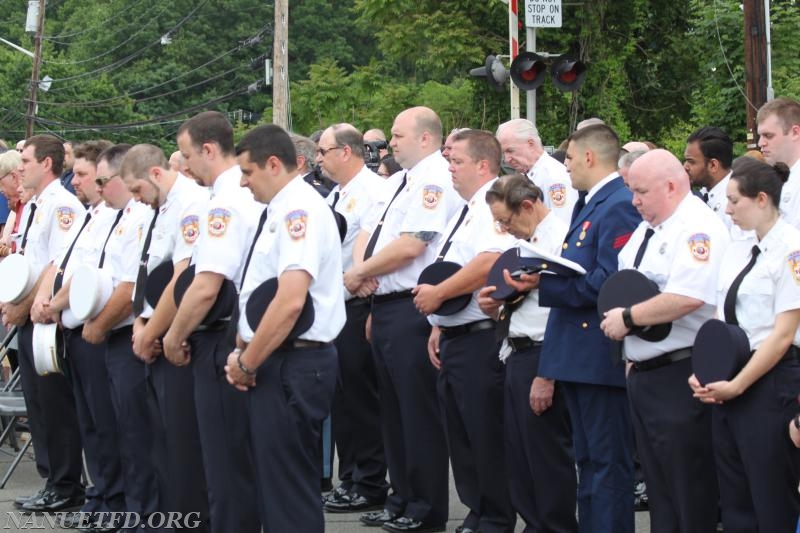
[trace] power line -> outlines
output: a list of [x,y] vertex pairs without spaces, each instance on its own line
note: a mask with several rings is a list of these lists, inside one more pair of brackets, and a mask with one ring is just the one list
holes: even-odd
[[[69,41],[58,41],[61,39],[79,36],[90,32],[94,32],[98,31],[98,28],[103,28],[104,32],[108,27],[112,27],[111,23],[117,19],[125,15],[127,12],[139,7],[145,0],[138,0],[135,2],[131,3],[123,9],[116,11],[114,15],[104,20],[96,25],[86,27],[83,29],[78,31],[53,35],[44,35],[43,39],[59,44],[69,44]],[[49,5],[48,8],[53,7]]]

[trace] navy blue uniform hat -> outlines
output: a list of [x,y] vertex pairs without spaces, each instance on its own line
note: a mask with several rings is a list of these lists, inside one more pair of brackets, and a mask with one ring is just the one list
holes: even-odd
[[[278,287],[278,278],[270,278],[258,286],[249,297],[245,307],[245,314],[248,324],[253,331],[256,330],[267,308],[276,295]],[[305,302],[301,312],[295,324],[286,339],[291,340],[295,339],[307,331],[313,324],[315,317],[315,313],[312,299],[310,293],[307,293]]]
[[[418,280],[418,284],[426,284],[435,285],[450,277],[462,268],[460,265],[454,262],[446,261],[440,261],[428,265],[420,274]],[[447,316],[452,315],[462,310],[469,304],[472,294],[464,294],[444,301],[442,305],[433,313],[442,316]]]
[[171,260],[166,260],[157,266],[147,277],[145,282],[144,293],[146,302],[153,308],[155,308],[163,292],[173,277],[174,267]]
[[[214,303],[209,311],[200,324],[208,325],[226,317],[230,317],[237,302],[237,293],[234,285],[232,281],[225,279],[221,285],[220,290]],[[177,277],[174,288],[174,299],[176,306],[179,306],[183,296],[194,278],[195,274],[195,265],[190,265]]]
[[[602,321],[605,312],[618,307],[625,308],[642,302],[660,294],[656,284],[637,270],[625,269],[611,275],[602,286],[598,295],[598,311]],[[671,330],[671,322],[652,326],[636,327],[631,330],[630,334],[635,335],[646,341],[653,342],[661,341],[668,336]]]
[[713,382],[731,380],[747,362],[751,355],[750,344],[746,334],[742,328],[716,319],[711,319],[704,323],[698,332],[692,350],[692,359],[693,371],[702,385]]
[[487,286],[495,286],[496,290],[489,296],[497,300],[509,301],[517,299],[521,294],[514,288],[506,284],[504,279],[503,272],[506,268],[512,275],[522,271],[522,264],[518,248],[514,247],[507,250],[497,258],[488,275],[487,282]]

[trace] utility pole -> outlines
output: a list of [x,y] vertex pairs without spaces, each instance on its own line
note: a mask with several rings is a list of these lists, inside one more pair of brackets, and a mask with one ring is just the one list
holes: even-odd
[[756,114],[758,110],[767,100],[768,73],[767,68],[767,27],[768,23],[765,3],[770,0],[750,0],[743,2],[744,14],[744,32],[747,114],[747,141],[748,149],[755,149],[757,141],[756,136],[757,127],[756,122]]
[[289,125],[288,108],[289,87],[288,82],[288,0],[275,0],[274,5],[275,28],[274,35],[274,54],[273,96],[273,123],[287,130]]
[[26,138],[32,137],[35,116],[37,108],[37,95],[42,57],[42,40],[46,0],[39,0],[35,38],[33,65],[30,86],[30,94],[28,106],[26,132]]

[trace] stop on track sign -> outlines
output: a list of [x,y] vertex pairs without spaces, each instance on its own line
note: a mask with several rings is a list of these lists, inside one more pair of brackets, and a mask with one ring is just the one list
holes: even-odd
[[562,27],[562,5],[561,0],[526,0],[525,19],[526,27],[543,27],[558,28]]

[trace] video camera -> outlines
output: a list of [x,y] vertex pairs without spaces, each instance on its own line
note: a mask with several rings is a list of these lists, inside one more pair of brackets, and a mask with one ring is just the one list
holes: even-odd
[[364,146],[365,148],[365,163],[368,168],[374,172],[377,172],[381,160],[380,151],[388,148],[388,143],[384,140],[382,141],[375,141],[365,142]]

